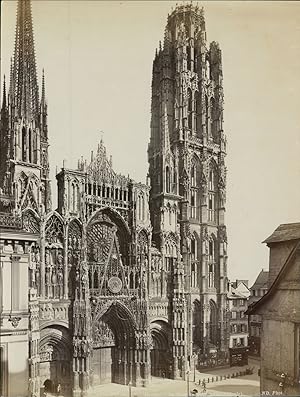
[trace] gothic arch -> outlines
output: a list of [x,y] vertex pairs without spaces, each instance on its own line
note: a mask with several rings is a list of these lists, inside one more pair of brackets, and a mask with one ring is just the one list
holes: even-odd
[[131,311],[120,301],[112,301],[107,305],[103,306],[96,314],[93,320],[93,327],[95,327],[100,320],[107,324],[112,331],[115,337],[115,342],[117,347],[121,348],[128,347],[135,348],[136,344],[135,333],[138,328],[136,321]]
[[24,230],[25,230],[32,233],[40,233],[40,219],[37,213],[33,209],[29,208],[26,208],[22,213],[22,221]]
[[88,254],[91,260],[92,256],[94,255],[93,252],[99,245],[101,252],[106,249],[108,255],[108,245],[105,246],[104,242],[108,243],[111,232],[115,227],[116,231],[116,235],[121,253],[124,259],[128,254],[128,244],[130,240],[130,234],[128,226],[122,217],[115,211],[109,208],[105,208],[96,212],[92,218],[88,223],[87,228],[86,227],[87,232]]
[[72,349],[71,340],[71,336],[67,328],[56,324],[47,327],[43,326],[40,333],[39,350],[40,359],[39,368],[41,386],[48,378],[55,386],[60,382],[63,392],[67,393],[71,390],[71,385],[70,381],[71,377]]
[[93,213],[89,219],[87,223],[87,228],[89,228],[93,223],[101,221],[103,218],[103,216],[106,216],[114,222],[115,222],[119,229],[125,232],[125,237],[129,239],[130,235],[130,231],[128,226],[123,217],[115,210],[109,207],[105,207],[105,208],[100,209]]
[[73,225],[78,231],[80,230],[81,235],[82,233],[83,225],[81,220],[79,218],[75,217],[73,217],[69,222],[66,227],[67,233],[69,235],[71,229],[72,231]]
[[198,187],[200,183],[201,175],[202,170],[201,163],[200,159],[196,153],[193,153],[190,163],[190,180],[191,186]]
[[146,255],[148,255],[149,240],[147,231],[145,229],[141,229],[138,234],[137,239],[137,249],[138,253],[142,253]]
[[196,231],[191,234],[190,241],[190,250],[191,262],[190,260],[191,266],[191,287],[195,288],[198,284],[198,278],[200,270],[199,267],[200,261],[199,263],[200,253],[200,249],[201,243],[198,235]]
[[193,334],[193,350],[196,351],[202,351],[203,349],[203,324],[204,318],[203,303],[202,305],[199,299],[195,299],[193,303]]
[[214,158],[213,157],[209,160],[208,165],[208,173],[213,172],[215,181],[217,181],[218,173],[219,173],[219,169],[218,164]]
[[216,271],[217,265],[218,241],[215,235],[212,233],[209,238],[208,241],[208,265],[207,263],[208,269],[208,284],[209,288],[215,288],[216,286]]
[[210,320],[209,324],[210,330],[209,334],[210,338],[210,343],[215,346],[217,346],[218,340],[218,308],[216,302],[212,299],[211,298],[209,302],[210,308]]
[[154,376],[166,377],[169,378],[171,374],[170,371],[170,367],[171,359],[170,355],[169,342],[171,331],[170,326],[168,322],[163,320],[153,320],[150,324],[150,330],[152,339],[151,360],[151,374]]
[[146,217],[145,210],[145,196],[143,191],[140,191],[137,196],[137,210],[138,220],[140,221],[144,221]]
[[45,218],[45,225],[49,219],[53,216],[56,216],[63,225],[64,223],[64,219],[59,212],[55,211],[52,211],[48,213]]
[[52,211],[47,217],[44,226],[46,240],[47,240],[48,244],[60,244],[62,249],[62,247],[64,236],[64,223],[63,219],[60,214],[55,211]]

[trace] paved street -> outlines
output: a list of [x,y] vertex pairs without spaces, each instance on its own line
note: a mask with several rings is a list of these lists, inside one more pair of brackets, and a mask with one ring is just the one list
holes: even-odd
[[[222,368],[208,371],[204,373],[200,373],[196,370],[196,383],[193,382],[193,376],[191,373],[189,388],[191,392],[194,388],[198,390],[198,395],[224,396],[241,395],[259,395],[259,379],[257,372],[259,365],[259,361],[255,360],[249,360],[248,366],[240,367]],[[111,397],[115,396],[126,397],[183,397],[187,396],[187,383],[186,381],[157,378],[153,377],[150,385],[146,388],[140,388],[132,387],[130,391],[128,386],[114,384],[110,384],[99,386],[89,393],[89,397]],[[236,378],[232,378],[220,381],[206,384],[207,389],[206,393],[202,393],[202,387],[198,385],[199,380],[215,377],[217,375],[227,375],[245,370],[247,367],[254,368],[254,374]]]

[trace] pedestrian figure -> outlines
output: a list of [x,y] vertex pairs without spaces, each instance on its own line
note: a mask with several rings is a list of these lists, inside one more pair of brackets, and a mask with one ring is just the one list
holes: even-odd
[[58,397],[61,396],[61,386],[59,382],[56,389],[57,393],[57,395]]
[[202,382],[202,392],[205,393],[206,391],[206,384],[204,379]]

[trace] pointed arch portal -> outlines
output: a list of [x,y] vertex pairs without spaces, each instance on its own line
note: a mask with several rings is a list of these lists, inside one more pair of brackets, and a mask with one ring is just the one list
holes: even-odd
[[42,387],[45,382],[52,385],[54,389],[59,383],[61,386],[61,391],[67,396],[71,391],[72,386],[71,381],[72,346],[70,344],[70,339],[69,331],[63,326],[56,325],[44,328],[41,332],[41,337],[39,345],[40,364],[39,368],[40,386]]
[[151,362],[151,375],[158,377],[171,378],[171,368],[172,370],[171,361],[169,343],[169,336],[170,332],[168,323],[161,320],[157,320],[152,322],[150,326],[152,339]]
[[95,386],[107,383],[111,383],[128,384],[128,381],[135,385],[137,378],[135,346],[136,348],[135,331],[135,324],[133,318],[124,305],[115,300],[109,307],[105,313],[95,318],[92,326],[93,340],[92,366],[93,370],[93,385]]

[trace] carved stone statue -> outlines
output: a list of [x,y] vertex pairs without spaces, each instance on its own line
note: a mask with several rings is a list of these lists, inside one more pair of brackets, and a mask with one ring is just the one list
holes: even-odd
[[48,265],[48,267],[46,267],[45,279],[46,289],[46,293],[49,298],[51,295],[51,269]]

